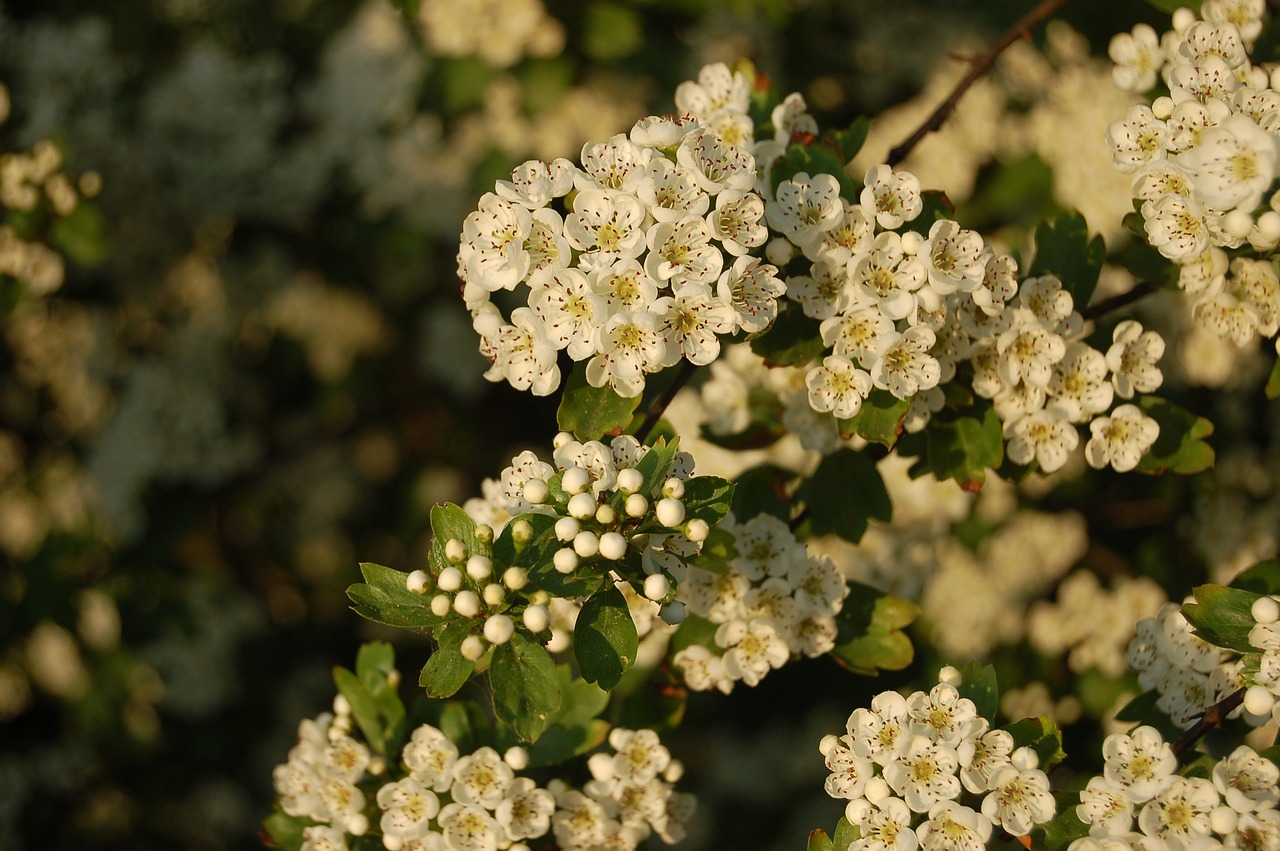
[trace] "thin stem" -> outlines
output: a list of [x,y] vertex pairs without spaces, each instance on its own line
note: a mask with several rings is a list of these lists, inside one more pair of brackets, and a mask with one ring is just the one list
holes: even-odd
[[1246,689],[1241,688],[1220,701],[1206,708],[1197,721],[1172,747],[1173,754],[1179,758],[1197,743],[1201,737],[1210,730],[1222,724],[1230,713],[1242,704]]
[[1138,283],[1130,290],[1087,306],[1081,313],[1082,317],[1087,320],[1094,319],[1138,301],[1155,292],[1159,289],[1159,285],[1151,282],[1144,281]]
[[647,444],[650,434],[657,423],[678,392],[689,382],[698,367],[687,360],[682,359],[680,371],[663,392],[654,402],[651,406],[642,425],[635,435],[642,444]]
[[888,164],[897,165],[928,135],[938,129],[954,110],[964,93],[989,70],[1001,53],[1017,40],[1030,37],[1032,30],[1050,18],[1071,0],[1043,0],[1007,31],[982,54],[972,60],[970,70],[956,86],[948,97],[913,134],[888,154]]

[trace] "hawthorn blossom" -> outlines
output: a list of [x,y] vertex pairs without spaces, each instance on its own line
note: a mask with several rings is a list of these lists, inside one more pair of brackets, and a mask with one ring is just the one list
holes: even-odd
[[529,305],[541,320],[548,337],[557,349],[566,349],[571,359],[580,361],[594,354],[594,339],[597,328],[605,321],[606,309],[604,300],[594,292],[586,275],[576,269],[565,269],[553,275],[541,285],[532,288],[529,298]]
[[915,313],[917,305],[917,292],[925,282],[927,275],[926,269],[916,258],[905,255],[900,235],[893,232],[884,232],[877,235],[868,253],[855,262],[851,261],[849,272],[860,296],[860,302],[877,306],[889,319],[896,320],[907,318]]
[[597,331],[596,348],[598,352],[588,363],[585,376],[593,387],[609,386],[622,397],[633,397],[639,395],[644,387],[644,374],[658,371],[665,361],[667,345],[658,327],[659,317],[652,312],[641,310],[622,310],[610,317]]
[[376,794],[377,803],[383,811],[380,824],[383,834],[403,840],[417,839],[430,832],[432,820],[440,810],[440,803],[435,793],[425,787],[411,775],[397,782],[383,785]]
[[1126,472],[1135,468],[1159,436],[1159,427],[1155,420],[1145,415],[1136,405],[1126,404],[1116,408],[1109,417],[1099,417],[1090,423],[1091,438],[1085,447],[1085,457],[1090,466],[1099,469],[1109,465],[1118,472]]
[[467,280],[475,282],[489,292],[514,289],[527,275],[531,260],[523,244],[531,228],[532,215],[526,207],[515,205],[492,193],[487,193],[480,198],[477,210],[470,213],[464,221],[459,258],[460,265],[465,271]]
[[986,272],[982,238],[974,231],[963,229],[954,221],[949,219],[940,219],[931,226],[928,237],[920,246],[917,257],[927,274],[930,286],[939,294],[944,295],[957,291],[969,292],[981,285]]
[[686,216],[674,222],[661,222],[652,226],[647,233],[648,253],[644,262],[645,270],[654,280],[674,287],[684,283],[711,283],[721,274],[724,258],[719,249],[712,245],[710,229],[702,218],[697,216]]
[[859,838],[853,842],[848,851],[915,851],[919,844],[918,836],[911,827],[912,813],[903,800],[895,797],[884,797],[872,803],[863,799],[851,800],[846,809],[846,817],[859,831]]
[[750,152],[730,144],[711,128],[701,128],[690,133],[681,142],[677,150],[677,163],[689,171],[700,188],[711,195],[726,190],[749,191],[756,182],[756,162]]
[[909,738],[896,760],[885,766],[883,776],[893,790],[904,799],[910,809],[915,812],[926,812],[938,802],[952,800],[959,794],[961,786],[956,774],[958,761],[955,749],[939,741],[934,741],[923,735],[914,735]]
[[1090,836],[1116,836],[1125,834],[1131,829],[1133,818],[1133,803],[1123,792],[1122,788],[1103,777],[1094,777],[1089,780],[1086,788],[1080,792],[1080,802],[1075,811],[1078,818],[1090,827]]
[[1149,106],[1137,105],[1131,107],[1125,118],[1110,125],[1106,133],[1106,139],[1113,152],[1113,161],[1117,169],[1124,173],[1131,173],[1166,157],[1165,136],[1168,130],[1165,122],[1157,118]]
[[586,254],[580,259],[586,269],[609,266],[617,260],[637,258],[645,247],[645,233],[642,227],[645,216],[644,206],[633,196],[621,193],[609,193],[596,189],[588,189],[580,192],[574,199],[572,212],[565,217],[564,228],[569,244],[575,249]]
[[698,283],[687,283],[677,289],[672,296],[659,298],[654,304],[653,311],[660,316],[658,328],[667,344],[666,366],[673,364],[683,357],[694,365],[705,365],[715,360],[720,352],[719,334],[733,333],[736,323],[736,315],[730,305],[714,295],[708,286]]
[[818,320],[825,320],[842,314],[853,300],[853,288],[843,269],[819,260],[811,266],[810,275],[800,275],[789,277],[786,282],[786,295],[800,304],[805,315]]
[[1177,770],[1177,760],[1171,748],[1154,728],[1143,725],[1129,734],[1119,733],[1107,737],[1103,744],[1104,774],[1106,780],[1122,789],[1126,797],[1136,804],[1144,803],[1166,785],[1166,779]]
[[1009,387],[1024,381],[1029,386],[1040,388],[1047,386],[1053,376],[1053,368],[1066,354],[1066,345],[1063,339],[1027,313],[1021,321],[999,336],[996,347],[999,356],[998,367],[1000,377]]
[[982,814],[951,800],[942,800],[928,809],[928,818],[917,830],[921,851],[983,851],[992,831],[991,821]]
[[588,279],[594,292],[603,298],[606,311],[610,315],[625,309],[629,310],[648,309],[657,299],[658,283],[648,275],[637,260],[621,260],[606,269],[595,269],[588,274]]
[[812,176],[805,172],[798,172],[790,178],[780,182],[775,193],[775,200],[766,207],[766,218],[769,225],[789,238],[792,242],[801,247],[821,239],[823,233],[836,227],[843,220],[843,203],[840,197],[840,187],[836,177],[825,173]]
[[1021,769],[1011,765],[1000,768],[991,776],[990,783],[991,790],[982,803],[982,813],[994,823],[999,824],[1013,836],[1024,836],[1030,833],[1032,826],[1052,820],[1056,808],[1046,774],[1037,768]]
[[1024,465],[1036,461],[1044,472],[1053,472],[1065,464],[1070,452],[1078,445],[1079,437],[1077,432],[1057,408],[1050,407],[1029,413],[1005,427],[1010,436],[1007,446],[1007,457],[1015,463]]
[[500,827],[490,812],[479,806],[453,802],[442,807],[438,815],[438,822],[446,847],[451,851],[496,851],[500,831]]
[[689,170],[677,165],[664,157],[657,157],[649,163],[645,174],[636,187],[636,196],[657,222],[673,222],[688,216],[703,216],[710,206],[710,196],[700,188],[694,176]]
[[1250,213],[1258,206],[1264,192],[1271,184],[1275,176],[1277,155],[1280,150],[1275,136],[1261,128],[1246,116],[1237,114],[1231,116],[1219,125],[1204,132],[1195,147],[1178,155],[1178,162],[1193,174],[1193,196],[1202,204],[1223,211],[1239,208]]
[[1144,804],[1138,815],[1138,825],[1145,835],[1164,840],[1173,849],[1186,849],[1196,840],[1211,835],[1210,813],[1221,801],[1211,782],[1202,778],[1190,778],[1173,775],[1151,799]]
[[830,412],[838,419],[846,419],[856,415],[873,386],[872,378],[866,371],[856,366],[846,357],[839,355],[826,356],[821,365],[813,367],[806,375],[805,382],[810,406],[817,412]]
[[1108,49],[1108,54],[1114,63],[1113,76],[1117,86],[1123,90],[1133,92],[1144,92],[1152,88],[1156,81],[1157,73],[1163,62],[1158,33],[1148,24],[1138,24],[1128,33],[1120,33],[1112,37]]
[[856,310],[849,314],[833,317],[822,322],[820,326],[820,334],[825,345],[833,348],[833,353],[850,359],[868,368],[875,362],[878,351],[882,348],[881,341],[896,333],[892,321],[874,306]]
[[749,104],[752,82],[741,72],[733,71],[724,63],[715,63],[702,66],[696,82],[686,81],[677,86],[674,98],[677,110],[703,117],[719,109],[726,108],[742,113],[746,112]]
[[1113,332],[1113,342],[1106,352],[1107,367],[1112,373],[1112,382],[1118,397],[1125,399],[1131,399],[1135,392],[1148,393],[1158,388],[1162,382],[1162,374],[1156,364],[1163,355],[1165,346],[1163,339],[1155,331],[1144,331],[1141,324],[1133,320],[1125,320],[1118,324]]
[[553,199],[566,195],[573,189],[573,179],[576,168],[568,159],[558,158],[550,163],[534,160],[527,161],[511,170],[511,181],[498,180],[495,187],[496,194],[505,200],[533,209],[546,207]]
[[923,209],[920,183],[913,173],[902,171],[896,171],[886,164],[880,164],[870,168],[864,178],[864,187],[859,198],[860,202],[868,217],[873,217],[882,230],[894,230],[906,222],[915,219]]
[[717,296],[730,304],[736,315],[736,326],[750,333],[762,330],[772,324],[777,315],[777,300],[786,290],[785,284],[776,277],[777,268],[750,256],[737,257],[730,269],[721,274],[717,286]]
[[582,148],[580,159],[582,169],[575,173],[575,185],[580,191],[598,188],[608,190],[621,190],[633,194],[646,172],[646,167],[653,156],[653,150],[633,143],[626,134],[617,134],[606,142],[587,141]]
[[549,790],[537,787],[533,780],[526,777],[516,777],[509,788],[507,794],[494,810],[494,817],[501,828],[506,839],[514,842],[524,839],[538,838],[546,834],[550,828],[551,816],[555,810],[555,798]]
[[977,710],[972,700],[961,697],[957,689],[948,683],[939,683],[928,692],[915,692],[907,701],[908,715],[912,723],[912,729],[922,733],[932,740],[956,747],[962,739],[971,737],[973,723],[978,719]]
[[1107,359],[1101,352],[1084,343],[1077,341],[1069,344],[1063,357],[1054,367],[1052,375],[1046,389],[1072,422],[1086,422],[1109,407],[1113,400],[1114,388],[1108,379]]
[[714,237],[720,241],[725,251],[736,257],[747,254],[750,249],[763,245],[768,237],[768,230],[762,223],[765,213],[765,204],[760,196],[752,192],[743,193],[737,190],[725,190],[717,194],[715,208],[707,217],[708,224]]
[[940,363],[929,352],[936,339],[933,331],[924,326],[914,326],[901,333],[894,332],[881,337],[878,344],[876,359],[870,370],[872,382],[877,388],[889,390],[897,399],[907,399],[921,390],[932,388],[938,384],[941,374]]
[[1221,292],[1203,298],[1196,303],[1193,309],[1193,315],[1200,327],[1223,339],[1231,341],[1238,347],[1243,348],[1255,339],[1260,319],[1255,308],[1250,304],[1229,293]]
[[512,324],[501,326],[490,340],[493,353],[493,363],[484,375],[490,382],[505,379],[517,390],[531,390],[534,395],[541,396],[550,395],[560,384],[560,374],[556,359],[557,346],[550,336],[545,325],[531,308],[521,307],[512,312]]

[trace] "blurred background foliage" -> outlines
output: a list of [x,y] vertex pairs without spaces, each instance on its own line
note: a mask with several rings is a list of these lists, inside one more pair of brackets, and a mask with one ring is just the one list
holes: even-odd
[[[459,226],[478,196],[525,158],[575,157],[583,142],[625,131],[638,116],[671,110],[671,92],[705,63],[748,57],[784,91],[802,91],[822,126],[843,126],[935,88],[950,53],[972,52],[1026,11],[1027,2],[830,0],[423,0],[404,15],[383,0],[5,0],[0,3],[0,77],[11,105],[0,131],[0,154],[24,153],[51,139],[80,198],[74,210],[4,208],[12,231],[65,257],[65,273],[42,285],[0,274],[0,848],[250,848],[271,797],[270,772],[290,747],[298,720],[329,703],[331,666],[349,664],[359,640],[382,635],[348,611],[344,591],[362,560],[408,569],[422,564],[431,504],[468,499],[522,447],[546,445],[555,429],[554,404],[487,383],[454,272]],[[857,680],[826,662],[788,667],[758,689],[692,701],[681,750],[704,808],[692,846],[799,847],[809,826],[833,824],[839,807],[821,799],[817,738],[840,727],[857,700],[894,683]],[[1275,502],[1272,477],[1253,472],[1272,444],[1259,386],[1267,366],[1257,355],[1230,363],[1221,382],[1171,376],[1197,410],[1253,455],[1226,467],[1231,481],[1089,478],[1032,494],[1047,512],[1087,506],[1080,555],[1103,580],[1143,571],[1175,595],[1231,555],[1186,548],[1166,532],[1177,517],[1245,514]],[[1076,201],[1054,197],[1054,167],[1034,144],[1006,157],[1006,126],[980,110],[968,156],[960,219],[1020,246],[1034,221]],[[967,654],[1046,681],[1050,703],[1076,691],[1093,719],[1109,710],[1126,683],[1117,673],[1075,673],[1053,654],[1024,645],[1017,630],[986,645],[923,654],[918,669]],[[1159,15],[1141,3],[1092,0],[1069,7],[1077,63],[1103,54],[1110,34]],[[1018,68],[1006,69],[999,114],[1029,114],[1050,88],[1018,90]],[[966,505],[943,524],[979,552],[996,527]],[[1070,566],[1041,587],[1012,590],[1006,602],[1016,621]],[[407,671],[427,656],[421,644],[400,650]],[[878,555],[890,568],[904,558],[901,539]],[[1124,234],[1090,220],[1119,252]],[[1260,520],[1253,553],[1268,547]]]

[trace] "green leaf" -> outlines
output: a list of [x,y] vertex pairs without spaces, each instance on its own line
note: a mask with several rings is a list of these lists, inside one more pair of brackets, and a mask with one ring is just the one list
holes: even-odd
[[511,726],[523,741],[535,742],[546,728],[552,715],[560,706],[562,699],[560,683],[552,660],[546,649],[520,632],[516,632],[507,643],[495,647],[490,663],[489,674],[495,716]]
[[113,249],[106,234],[105,220],[100,210],[91,203],[81,202],[67,217],[55,220],[49,231],[49,243],[78,266],[90,267],[98,265],[107,259]]
[[435,504],[430,511],[430,520],[433,538],[430,546],[429,559],[433,569],[436,574],[452,564],[445,555],[446,546],[449,540],[456,539],[463,544],[468,554],[489,554],[491,550],[490,544],[480,542],[476,536],[476,522],[459,506],[451,503]]
[[1268,399],[1275,399],[1280,396],[1280,358],[1277,358],[1265,387],[1265,394]]
[[1116,717],[1118,721],[1132,722],[1136,725],[1148,725],[1157,729],[1165,740],[1170,742],[1177,741],[1185,731],[1157,706],[1160,695],[1154,688],[1136,696],[1117,713]]
[[642,474],[643,481],[639,492],[650,495],[658,493],[662,485],[668,477],[669,472],[678,451],[678,443],[659,438],[652,445],[650,449],[636,465],[636,469]]
[[622,397],[607,386],[600,388],[592,387],[586,380],[586,361],[577,363],[565,385],[557,415],[557,421],[560,429],[571,432],[579,441],[598,440],[608,433],[620,433],[626,428],[641,399],[641,395],[629,398]]
[[475,662],[466,658],[460,651],[461,643],[470,634],[471,626],[466,620],[447,625],[438,636],[439,645],[429,658],[421,670],[419,684],[425,689],[428,696],[434,698],[446,698],[452,696],[468,681],[475,669]]
[[1202,439],[1214,433],[1211,422],[1159,397],[1145,396],[1138,401],[1138,406],[1160,426],[1160,435],[1136,468],[1140,473],[1159,474],[1169,471],[1180,474],[1198,473],[1213,466],[1215,459],[1214,449]]
[[[561,690],[562,699],[560,707],[551,717],[547,728],[533,745],[528,748],[530,765],[535,767],[559,764],[598,746],[607,735],[610,725],[596,718],[610,702],[608,693],[574,675],[568,665],[556,665],[556,671]],[[517,742],[499,739],[504,748]]]
[[684,560],[685,564],[725,576],[729,571],[729,562],[738,555],[735,536],[720,526],[712,526],[707,537],[703,542],[698,554]]
[[282,812],[274,812],[263,821],[262,827],[264,844],[268,847],[282,851],[298,851],[302,845],[304,828],[318,824],[313,819],[299,816],[290,816]]
[[839,183],[842,197],[846,200],[856,203],[860,187],[853,182],[845,171],[846,159],[833,147],[809,140],[807,144],[802,142],[790,144],[781,158],[773,167],[770,174],[772,188],[775,194],[781,181],[793,179],[798,173],[805,173],[812,177],[825,173],[834,176]]
[[958,689],[961,697],[970,699],[975,705],[978,715],[990,721],[996,718],[999,708],[999,695],[997,677],[993,666],[971,661],[962,669],[962,682]]
[[356,675],[371,696],[384,723],[386,749],[388,753],[397,752],[405,729],[406,710],[396,687],[391,684],[390,676],[395,669],[395,656],[393,647],[388,642],[370,642],[362,645],[357,652]]
[[796,477],[796,472],[771,464],[764,464],[745,471],[739,475],[735,487],[732,510],[739,523],[761,514],[770,514],[786,522],[791,519],[791,507],[788,492],[791,483]]
[[451,700],[444,703],[440,710],[438,719],[434,723],[458,748],[460,752],[465,753],[472,751],[479,747],[491,744],[489,717],[476,702],[469,700]]
[[1210,644],[1243,653],[1257,652],[1247,638],[1256,622],[1251,613],[1252,604],[1262,595],[1248,591],[1207,583],[1194,589],[1195,603],[1184,604],[1182,613],[1193,627],[1195,634]]
[[341,667],[334,667],[333,678],[338,691],[350,704],[352,717],[362,732],[370,747],[379,754],[386,756],[385,744],[386,732],[378,706],[372,695],[362,682],[353,672]]
[[838,629],[837,646],[831,653],[838,663],[854,672],[866,675],[874,675],[880,670],[901,670],[913,661],[914,651],[910,640],[901,630],[915,620],[921,610],[915,603],[887,594],[874,588],[854,582],[837,619]]
[[831,147],[842,162],[848,164],[855,158],[862,148],[868,135],[870,127],[870,120],[864,116],[860,116],[847,127],[841,130],[830,130],[823,134],[822,143]]
[[1052,717],[1047,715],[1042,715],[1031,718],[1025,718],[1002,728],[1011,734],[1014,740],[1015,747],[1031,747],[1039,758],[1039,769],[1047,771],[1062,761],[1066,755],[1063,750],[1061,733]]
[[406,587],[406,574],[377,564],[361,563],[360,568],[366,583],[351,585],[347,590],[347,596],[352,602],[354,611],[369,620],[391,626],[415,629],[430,629],[442,623],[442,619],[431,612],[428,601],[423,596],[410,592]]
[[814,829],[810,834],[806,851],[834,851],[834,846],[831,839],[823,829]]
[[714,652],[720,652],[713,639],[719,625],[696,615],[689,614],[672,637],[669,646],[669,655],[673,655],[690,646],[699,645],[707,647]]
[[574,651],[582,677],[588,682],[595,683],[607,691],[617,685],[623,673],[634,664],[638,646],[637,631],[622,593],[611,583],[607,583],[585,602],[577,618],[574,634]]
[[936,221],[943,219],[954,219],[955,213],[955,206],[943,192],[936,190],[927,190],[920,193],[922,202],[922,212],[913,220],[905,224],[905,229],[927,236]]
[[867,454],[844,448],[826,456],[812,476],[800,486],[799,495],[807,505],[810,528],[814,534],[835,534],[854,543],[860,540],[871,518],[887,522],[892,518],[892,505],[883,481],[873,460]]
[[1076,840],[1088,836],[1089,825],[1081,821],[1076,814],[1076,805],[1079,796],[1073,793],[1058,798],[1058,811],[1054,818],[1048,822],[1034,827],[1031,834],[1031,847],[1051,851],[1064,851]]
[[685,481],[685,487],[683,499],[686,519],[701,519],[713,527],[721,521],[730,510],[734,491],[734,484],[724,479],[713,476],[698,476]]
[[842,438],[857,435],[870,442],[878,443],[890,448],[895,444],[902,431],[902,424],[909,406],[909,401],[897,399],[889,391],[877,388],[873,390],[863,402],[859,412],[852,417],[837,420],[837,427]]
[[1060,217],[1056,221],[1043,223],[1037,228],[1035,236],[1035,257],[1027,273],[1029,277],[1053,275],[1060,279],[1065,290],[1071,293],[1076,310],[1083,310],[1092,298],[1105,257],[1105,245],[1100,235],[1090,239],[1087,223],[1080,213],[1071,213]]
[[854,826],[845,818],[842,816],[837,825],[833,840],[833,844],[835,851],[846,851],[853,842],[860,838],[860,832],[858,828]]
[[1180,8],[1187,8],[1196,13],[1198,18],[1202,0],[1146,0],[1149,5],[1160,11],[1171,15]]
[[927,455],[928,467],[939,480],[954,479],[965,491],[976,492],[984,484],[987,468],[998,469],[1004,458],[1004,444],[1000,419],[988,402],[973,416],[961,416],[953,419],[935,418],[927,430]]
[[779,305],[779,313],[772,325],[750,341],[752,351],[763,359],[768,367],[789,366],[802,367],[817,359],[826,348],[821,338],[819,321],[805,315],[798,303],[784,302]]
[[1269,595],[1280,594],[1280,561],[1274,560],[1268,560],[1254,565],[1240,574],[1230,583],[1230,587],[1253,592],[1262,595]]

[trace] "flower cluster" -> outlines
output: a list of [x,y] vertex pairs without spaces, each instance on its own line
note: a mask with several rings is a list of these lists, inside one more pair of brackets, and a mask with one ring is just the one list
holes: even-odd
[[[1280,94],[1267,69],[1251,63],[1249,53],[1260,32],[1265,3],[1210,0],[1201,9],[1202,20],[1185,8],[1173,16],[1173,29],[1160,37],[1146,24],[1115,37],[1111,46],[1117,80],[1135,91],[1150,91],[1159,79],[1167,93],[1131,108],[1125,118],[1112,124],[1108,133],[1117,169],[1133,175],[1132,193],[1140,202],[1148,241],[1179,266],[1179,286],[1190,296],[1197,325],[1242,347],[1259,337],[1274,337],[1280,328],[1280,282],[1270,258],[1280,242],[1280,198],[1269,195],[1280,160]],[[1230,257],[1227,251],[1247,246],[1243,256]]]
[[1139,620],[1127,652],[1129,666],[1137,673],[1140,686],[1145,689],[1155,689],[1158,693],[1157,707],[1183,728],[1192,726],[1199,714],[1243,685],[1238,657],[1205,641],[1194,633],[1179,604],[1171,602],[1165,604],[1155,616]]
[[730,692],[737,680],[754,687],[770,670],[780,667],[795,656],[816,657],[835,648],[837,633],[836,619],[850,590],[839,568],[829,556],[811,556],[785,523],[772,515],[762,514],[740,524],[726,518],[718,528],[732,534],[737,555],[727,563],[727,571],[718,574],[689,565],[679,585],[678,599],[688,605],[689,612],[715,625],[712,646],[694,643],[677,651],[672,662],[692,689]]
[[378,835],[387,851],[497,851],[503,849],[527,850],[531,844],[544,845],[552,838],[560,849],[632,849],[653,834],[669,845],[679,841],[696,804],[691,795],[673,791],[683,769],[651,730],[612,729],[608,739],[611,750],[595,753],[588,762],[592,778],[579,790],[556,778],[543,787],[519,773],[528,766],[528,751],[516,745],[502,754],[486,744],[466,754],[438,728],[426,723],[414,729],[395,766],[371,754],[368,747],[354,736],[350,704],[340,695],[335,701],[335,712],[301,722],[298,742],[273,775],[280,808],[286,815],[310,819],[314,824],[303,828],[303,851],[346,851],[349,837]]
[[1090,779],[1081,792],[1076,814],[1089,828],[1089,836],[1074,841],[1067,851],[1096,851],[1133,848],[1274,848],[1280,841],[1280,812],[1276,811],[1278,768],[1245,744],[1213,764],[1208,776],[1181,776],[1174,752],[1154,727],[1142,726],[1130,732],[1111,735],[1103,743],[1104,773]]
[[1277,700],[1280,696],[1280,596],[1260,596],[1251,606],[1251,613],[1255,623],[1248,635],[1249,644],[1260,654],[1257,663],[1257,670],[1251,674],[1252,683],[1245,695],[1244,709],[1255,716],[1269,716],[1276,712]]
[[834,798],[848,800],[845,817],[859,832],[849,851],[895,851],[955,849],[981,851],[996,826],[1019,837],[1055,815],[1055,802],[1034,750],[1017,746],[1011,733],[991,728],[969,699],[960,697],[957,687],[943,681],[926,693],[920,690],[905,698],[893,690],[876,695],[869,708],[859,708],[849,716],[845,736],[827,736],[820,745],[829,771],[825,790]]

